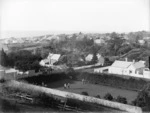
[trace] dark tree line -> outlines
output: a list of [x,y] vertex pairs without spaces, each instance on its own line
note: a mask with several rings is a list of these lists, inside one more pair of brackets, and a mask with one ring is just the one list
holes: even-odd
[[33,55],[30,51],[23,50],[15,52],[11,52],[7,54],[5,53],[3,49],[0,52],[0,64],[3,66],[7,67],[11,67],[15,68],[14,67],[20,70],[25,71],[35,69],[33,70],[38,71],[40,67],[39,62],[41,59],[41,57],[37,55]]
[[7,66],[7,59],[8,61],[7,55],[4,51],[3,48],[0,52],[0,65],[5,66]]

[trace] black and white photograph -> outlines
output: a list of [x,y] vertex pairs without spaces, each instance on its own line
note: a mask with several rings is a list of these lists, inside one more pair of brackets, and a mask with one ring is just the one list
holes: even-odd
[[137,113],[150,112],[150,0],[0,0],[0,113],[59,113],[63,112],[80,113],[123,113]]

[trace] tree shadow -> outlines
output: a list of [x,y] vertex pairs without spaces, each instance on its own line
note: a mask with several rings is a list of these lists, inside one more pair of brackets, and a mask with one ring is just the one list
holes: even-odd
[[63,79],[65,80],[56,81],[58,82],[47,83],[47,87],[51,88],[55,88],[64,87],[65,82],[67,85],[68,83],[71,84],[75,83],[75,81],[70,79]]

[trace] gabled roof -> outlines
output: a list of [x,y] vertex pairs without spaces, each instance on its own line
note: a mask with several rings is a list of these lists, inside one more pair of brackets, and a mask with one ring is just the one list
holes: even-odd
[[85,59],[87,61],[91,61],[93,57],[93,54],[88,54]]
[[124,68],[128,68],[133,62],[120,61],[116,60],[111,66],[112,67]]
[[59,54],[57,54],[49,53],[48,58],[47,56],[48,59],[59,60],[59,59],[61,55]]
[[42,60],[44,63],[48,63],[50,61],[48,59],[44,59]]
[[144,68],[145,67],[144,63],[140,62],[134,62],[136,63],[132,64],[135,68],[135,69]]
[[59,59],[61,55],[59,54],[55,54],[51,56],[51,59],[55,60],[59,60]]

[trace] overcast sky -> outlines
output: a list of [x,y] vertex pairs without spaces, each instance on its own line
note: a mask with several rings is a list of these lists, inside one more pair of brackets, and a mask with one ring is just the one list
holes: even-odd
[[[44,32],[42,31],[48,32],[46,31],[53,32],[80,32],[78,31],[85,32],[114,32],[112,31],[119,32],[127,32],[144,30],[149,31],[150,29],[150,7],[149,0],[1,0],[1,10],[0,19],[1,38],[7,37],[8,31],[21,32],[29,31],[32,32],[39,31]],[[8,35],[12,35],[11,33]]]

